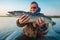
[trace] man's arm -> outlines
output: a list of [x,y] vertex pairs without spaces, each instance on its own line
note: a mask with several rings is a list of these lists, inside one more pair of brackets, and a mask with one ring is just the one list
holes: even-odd
[[19,22],[19,18],[16,22],[17,26],[19,27],[23,27],[29,23],[24,23],[20,24]]
[[42,28],[39,28],[39,25],[38,28],[38,35],[43,35],[47,34],[47,33],[49,29],[49,24],[47,23],[46,22]]
[[39,18],[36,20],[36,24],[38,25],[38,30],[39,30],[38,34],[40,34],[40,31],[43,35],[44,34],[48,32],[48,28],[49,24],[47,22],[46,24],[44,18]]
[[42,30],[44,30],[43,33],[44,34],[46,34],[48,32],[49,28],[49,23],[46,23],[45,25],[45,29]]
[[29,21],[30,17],[29,19],[28,15],[24,14],[17,20],[17,26],[22,27],[26,25]]
[[16,23],[18,27],[22,27],[26,25],[26,23],[20,24],[19,22],[19,18],[16,22]]

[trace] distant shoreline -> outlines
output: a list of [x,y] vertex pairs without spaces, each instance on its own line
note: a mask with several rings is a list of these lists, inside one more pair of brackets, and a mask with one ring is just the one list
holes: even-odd
[[48,17],[55,18],[60,18],[60,16],[50,16]]
[[[55,18],[60,18],[60,16],[50,16],[48,17]],[[0,16],[1,17],[18,17],[16,16]]]

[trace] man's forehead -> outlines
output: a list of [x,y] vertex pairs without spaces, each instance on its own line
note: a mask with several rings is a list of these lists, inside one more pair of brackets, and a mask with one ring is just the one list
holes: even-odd
[[34,4],[29,5],[32,7],[36,7],[38,5]]

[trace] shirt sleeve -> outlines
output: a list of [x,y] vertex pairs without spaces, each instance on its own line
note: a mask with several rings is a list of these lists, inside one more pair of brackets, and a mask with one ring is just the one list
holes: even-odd
[[48,24],[44,24],[44,25],[41,29],[38,25],[38,30],[44,33],[47,33],[48,31],[49,24],[48,26]]
[[22,27],[26,25],[26,23],[20,24],[19,22],[19,18],[16,22],[16,23],[18,27]]
[[43,27],[38,26],[38,30],[42,31],[46,30],[46,25],[45,23]]

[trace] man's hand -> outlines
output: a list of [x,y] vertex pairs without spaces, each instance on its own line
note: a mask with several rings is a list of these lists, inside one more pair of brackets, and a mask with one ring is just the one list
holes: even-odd
[[25,14],[23,15],[19,18],[19,22],[20,24],[27,23],[28,23],[30,18],[29,19],[28,15]]
[[38,26],[43,27],[45,23],[45,22],[44,18],[39,18],[35,21]]

